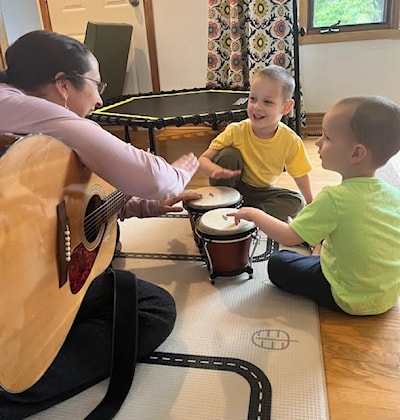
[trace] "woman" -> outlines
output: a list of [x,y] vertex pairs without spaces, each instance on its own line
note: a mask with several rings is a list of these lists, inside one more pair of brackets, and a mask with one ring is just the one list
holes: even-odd
[[[0,73],[0,132],[22,134],[39,133],[57,138],[74,151],[87,167],[117,189],[132,197],[121,213],[121,218],[134,216],[143,217],[160,215],[168,211],[179,211],[183,209],[172,206],[183,198],[198,198],[198,195],[180,195],[198,167],[197,158],[191,153],[185,155],[170,165],[165,160],[125,143],[85,116],[97,107],[102,107],[101,95],[106,85],[100,78],[98,62],[91,52],[81,43],[69,37],[48,31],[33,31],[22,36],[9,47],[6,53],[7,69]],[[66,398],[110,376],[113,293],[110,273],[106,272],[93,281],[83,301],[73,325],[61,350],[43,377],[30,388],[22,393],[12,394],[0,389],[0,418],[23,418]],[[150,354],[165,340],[172,330],[176,316],[173,298],[164,290],[157,286],[137,279],[139,321],[138,360]]]

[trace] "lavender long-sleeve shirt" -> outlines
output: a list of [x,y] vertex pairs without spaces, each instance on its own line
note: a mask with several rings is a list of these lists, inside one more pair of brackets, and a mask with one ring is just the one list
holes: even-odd
[[41,98],[26,95],[21,91],[6,84],[0,83],[0,132],[4,133],[27,134],[43,134],[57,138],[77,153],[82,162],[93,172],[125,194],[150,199],[160,199],[180,194],[191,178],[193,174],[183,170],[172,167],[163,158],[144,151],[124,142],[105,130],[95,122],[78,116],[74,113],[58,105]]

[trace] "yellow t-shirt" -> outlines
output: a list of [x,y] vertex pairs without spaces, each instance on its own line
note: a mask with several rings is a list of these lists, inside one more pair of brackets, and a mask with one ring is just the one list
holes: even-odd
[[243,159],[244,166],[242,174],[242,181],[254,187],[262,187],[274,185],[285,168],[290,175],[294,178],[302,177],[311,171],[312,168],[310,160],[307,154],[302,140],[296,133],[283,123],[279,123],[278,129],[273,137],[269,139],[263,139],[254,135],[250,118],[236,123],[232,123],[210,143],[210,148],[214,150],[220,150],[229,146],[234,147],[240,151]]

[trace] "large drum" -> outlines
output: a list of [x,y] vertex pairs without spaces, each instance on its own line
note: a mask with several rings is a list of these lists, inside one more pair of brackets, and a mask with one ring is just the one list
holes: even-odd
[[210,186],[208,187],[203,187],[195,190],[196,193],[203,194],[201,198],[192,200],[188,200],[183,203],[183,206],[188,212],[189,217],[195,241],[199,248],[202,248],[203,244],[200,237],[197,234],[197,224],[202,215],[211,210],[219,208],[237,208],[241,206],[242,202],[242,195],[236,190],[234,188],[222,186]]
[[[221,208],[208,211],[201,216],[196,229],[199,236],[203,242],[203,247],[202,251],[206,261],[210,274],[210,281],[214,284],[214,279],[218,276],[233,276],[247,272],[252,279],[253,270],[251,262],[251,258],[258,243],[257,239],[257,227],[253,222],[242,220],[236,225],[233,216],[226,216],[227,213],[231,213],[237,211],[237,209],[227,208]],[[254,238],[253,248],[250,256],[250,247]]]

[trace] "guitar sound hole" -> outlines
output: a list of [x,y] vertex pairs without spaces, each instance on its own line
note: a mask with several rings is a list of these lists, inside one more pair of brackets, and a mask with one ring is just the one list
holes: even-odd
[[97,194],[91,197],[88,203],[86,210],[84,224],[84,231],[86,239],[90,244],[95,241],[101,228],[104,221],[103,218],[104,217],[100,208],[103,203],[101,198]]

